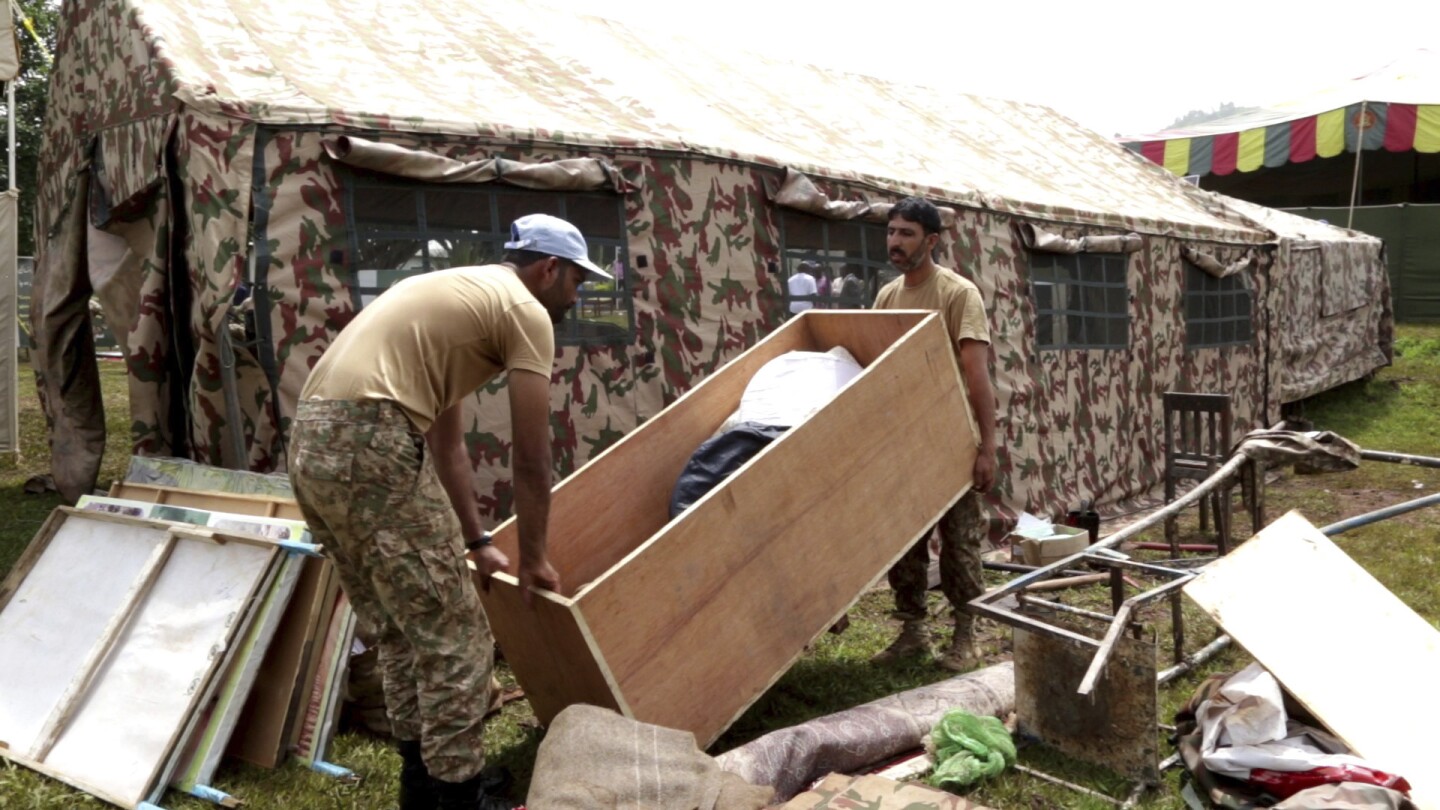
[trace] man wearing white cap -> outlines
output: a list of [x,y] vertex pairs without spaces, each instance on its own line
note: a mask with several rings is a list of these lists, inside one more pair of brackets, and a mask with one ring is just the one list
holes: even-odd
[[516,219],[501,264],[434,271],[396,284],[357,314],[322,355],[304,386],[291,432],[288,462],[293,489],[312,533],[326,547],[355,612],[380,631],[379,644],[387,710],[402,758],[400,801],[401,810],[510,807],[482,790],[483,724],[491,679],[493,641],[465,560],[475,562],[482,585],[511,562],[488,542],[476,502],[461,413],[464,399],[505,370],[512,422],[514,509],[518,523],[520,554],[517,575],[528,601],[530,585],[558,591],[559,578],[546,556],[551,460],[548,389],[555,352],[553,327],[576,302],[581,282],[611,277],[590,261],[584,236],[569,222],[539,213]]

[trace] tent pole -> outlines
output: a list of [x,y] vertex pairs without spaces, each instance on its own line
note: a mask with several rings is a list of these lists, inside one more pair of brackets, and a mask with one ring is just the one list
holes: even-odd
[[1353,228],[1353,216],[1356,205],[1361,173],[1361,164],[1364,148],[1365,132],[1367,128],[1367,112],[1368,102],[1363,99],[1357,128],[1357,134],[1354,167],[1346,229]]
[[15,80],[6,81],[7,99],[8,148],[8,186],[11,191],[16,190],[16,139]]

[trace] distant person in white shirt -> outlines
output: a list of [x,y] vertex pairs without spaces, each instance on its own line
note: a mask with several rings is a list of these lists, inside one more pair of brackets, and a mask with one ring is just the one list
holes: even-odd
[[[818,270],[819,265],[812,261],[802,261],[797,271],[787,281],[789,293],[792,299],[804,296],[815,296],[819,291],[814,273]],[[792,314],[796,314],[813,307],[814,303],[809,300],[792,300],[789,309]]]

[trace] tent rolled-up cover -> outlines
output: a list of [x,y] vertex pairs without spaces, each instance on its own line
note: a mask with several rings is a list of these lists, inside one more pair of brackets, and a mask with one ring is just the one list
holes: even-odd
[[1032,223],[1022,223],[1018,228],[1022,242],[1027,249],[1039,252],[1063,254],[1096,253],[1130,253],[1139,251],[1143,242],[1141,237],[1134,233],[1115,235],[1098,235],[1075,237],[1068,237],[1050,232]]
[[345,135],[324,142],[323,148],[330,158],[354,167],[425,182],[467,184],[498,182],[530,189],[560,191],[584,191],[607,190],[623,193],[629,186],[615,167],[603,161],[590,158],[573,158],[540,163],[529,163],[501,158],[472,161],[461,161],[432,152]]
[[1253,251],[1248,251],[1239,259],[1227,264],[1209,254],[1200,251],[1188,245],[1181,244],[1180,251],[1183,258],[1206,273],[1216,278],[1226,278],[1240,273],[1250,269],[1254,266],[1256,257]]
[[[892,203],[873,203],[861,200],[832,200],[826,195],[803,173],[787,168],[780,184],[772,193],[771,200],[777,205],[794,209],[832,220],[860,220],[870,222],[887,222]],[[946,206],[937,206],[941,215],[942,227],[949,228],[954,225],[956,215],[954,209]]]

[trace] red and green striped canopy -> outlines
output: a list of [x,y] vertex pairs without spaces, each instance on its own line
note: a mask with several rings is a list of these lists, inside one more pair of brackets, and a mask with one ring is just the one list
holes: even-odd
[[1440,152],[1440,104],[1412,104],[1381,102],[1361,102],[1313,115],[1225,132],[1187,135],[1181,130],[1145,138],[1122,140],[1124,145],[1178,175],[1225,175],[1334,156],[1360,149],[1431,153]]

